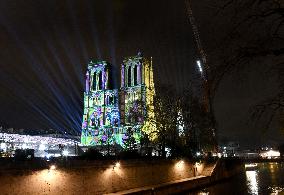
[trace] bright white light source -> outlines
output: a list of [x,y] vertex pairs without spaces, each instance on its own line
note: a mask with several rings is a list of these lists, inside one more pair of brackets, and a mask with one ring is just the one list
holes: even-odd
[[27,147],[28,146],[24,143],[23,145],[22,143],[22,149],[26,149]]
[[171,154],[171,148],[165,147],[166,157],[169,157]]
[[257,164],[256,163],[252,163],[250,164],[245,164],[245,168],[252,168],[257,167]]
[[203,71],[200,60],[197,60],[197,65],[199,69],[199,70],[202,74]]
[[63,156],[66,156],[70,153],[66,150],[65,150],[62,152]]
[[3,150],[7,149],[6,148],[6,143],[1,143],[0,148]]
[[70,145],[79,144],[80,146],[80,143],[76,141],[70,139],[60,138],[49,137],[37,136],[22,135],[16,134],[0,133],[0,137],[3,142],[12,142],[31,143],[35,143],[40,142],[43,144],[47,144],[47,143],[56,145],[59,144]]
[[119,168],[120,167],[120,163],[118,161],[115,165],[115,167]]
[[179,167],[179,169],[184,167],[184,162],[185,161],[182,160],[178,161],[175,165],[178,169]]
[[268,151],[267,151],[260,153],[260,156],[263,158],[276,158],[280,157],[280,152],[275,150],[270,150]]
[[271,157],[279,157],[280,156],[280,152],[278,151],[271,150],[267,152],[267,155]]
[[55,165],[51,165],[50,168],[50,170],[55,170],[56,168],[56,166]]
[[113,170],[118,170],[120,167],[121,166],[119,162],[116,162],[113,167]]
[[58,153],[54,154],[54,157],[58,157],[62,156]]
[[197,152],[196,155],[199,156],[202,154],[199,152]]
[[42,151],[46,149],[46,146],[44,144],[40,144],[39,149],[40,150]]
[[246,175],[247,183],[248,188],[251,194],[258,194],[258,187],[257,176],[257,172],[255,171],[246,171]]
[[179,136],[185,135],[184,134],[184,122],[182,114],[182,113],[179,109],[177,119],[178,122],[177,127],[178,128]]

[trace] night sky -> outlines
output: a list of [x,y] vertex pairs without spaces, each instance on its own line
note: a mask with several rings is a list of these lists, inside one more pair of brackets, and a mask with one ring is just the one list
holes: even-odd
[[[140,51],[147,57],[153,56],[154,71],[156,81],[160,83],[174,86],[179,92],[188,87],[191,80],[198,79],[195,63],[196,49],[183,0],[146,0],[140,1],[136,0],[68,1],[60,1],[52,0],[44,1],[22,0],[12,1],[0,1],[0,116],[0,121],[8,123],[10,127],[19,128],[42,129],[55,129],[72,133],[80,133],[83,106],[84,76],[87,67],[87,63],[91,60],[105,60],[110,62],[118,68],[124,57],[136,55]],[[218,133],[221,137],[239,141],[245,145],[249,139],[251,144],[258,144],[264,141],[279,142],[284,140],[276,130],[271,129],[271,133],[262,133],[258,128],[247,123],[249,108],[257,101],[261,101],[277,90],[277,84],[273,77],[264,81],[264,71],[244,70],[246,76],[239,79],[239,73],[228,75],[221,84],[216,96],[215,105],[215,110],[219,126]],[[214,45],[214,33],[209,31],[212,25],[210,7],[205,0],[197,1],[193,2],[193,11],[200,29],[204,46],[210,48]],[[219,29],[222,34],[227,29],[223,27]]]

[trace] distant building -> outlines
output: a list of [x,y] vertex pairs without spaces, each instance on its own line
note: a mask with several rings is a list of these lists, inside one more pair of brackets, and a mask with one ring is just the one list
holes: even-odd
[[115,83],[113,68],[108,62],[104,61],[95,62],[91,61],[88,65],[86,76],[86,88],[84,94],[84,111],[81,138],[81,143],[86,146],[119,145],[125,148],[127,140],[129,142],[130,137],[134,138],[136,143],[139,144],[141,136],[143,136],[143,130],[149,131],[150,126],[146,119],[149,116],[155,114],[148,109],[149,108],[153,107],[153,97],[155,92],[154,85],[152,61],[145,58],[139,53],[138,55],[131,57],[125,58],[120,68],[120,83]]
[[247,159],[252,158],[258,158],[259,156],[259,152],[256,150],[241,150],[236,152],[236,156],[240,158],[249,158]]
[[227,144],[222,144],[219,150],[220,150],[221,154],[221,156],[226,157],[234,157],[238,155],[237,152],[238,154],[239,148],[239,143],[231,141],[229,142],[225,143]]
[[262,158],[266,158],[270,159],[273,158],[280,158],[281,154],[280,156],[280,152],[279,150],[275,150],[272,149],[268,150],[262,150],[259,152],[259,156]]
[[79,139],[75,136],[67,138],[56,136],[52,134],[46,135],[24,135],[12,133],[0,133],[0,152],[1,156],[12,157],[15,155],[15,151],[20,150],[34,150],[34,157],[45,157],[49,158],[49,157],[53,156],[57,157],[62,155],[69,156],[73,156],[77,155],[76,148],[80,143],[77,140]]

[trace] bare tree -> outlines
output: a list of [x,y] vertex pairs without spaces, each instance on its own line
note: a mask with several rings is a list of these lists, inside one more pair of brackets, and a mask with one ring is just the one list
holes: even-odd
[[[219,0],[217,1],[208,1],[210,11],[215,14],[210,15],[211,26],[206,29],[200,29],[202,38],[202,34],[207,33],[208,37],[205,47],[207,54],[210,67],[208,75],[209,90],[210,98],[213,100],[220,83],[224,77],[234,71],[241,70],[248,66],[257,66],[256,60],[268,61],[273,73],[278,75],[279,87],[279,93],[265,101],[258,104],[252,109],[252,117],[255,119],[265,119],[268,126],[275,117],[283,116],[284,82],[284,2],[280,0],[245,0],[241,1],[235,0]],[[211,32],[209,36],[208,32]]]

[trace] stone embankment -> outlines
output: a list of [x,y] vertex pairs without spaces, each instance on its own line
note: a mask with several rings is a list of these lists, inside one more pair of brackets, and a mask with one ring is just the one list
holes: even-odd
[[201,173],[197,176],[192,177],[173,181],[156,185],[146,186],[139,188],[116,192],[117,193],[110,193],[107,195],[124,194],[140,194],[150,195],[154,194],[157,195],[162,194],[160,195],[169,194],[177,194],[191,190],[201,188],[206,186],[211,185],[222,180],[227,179],[237,174],[238,174],[244,170],[243,164],[239,161],[231,161],[219,160],[215,163],[207,164],[202,168]]
[[36,166],[39,163],[25,162],[21,162],[9,164],[9,162],[1,163],[0,170],[0,188],[1,194],[79,194],[106,194],[110,193],[123,194],[164,194],[177,193],[204,186],[221,179],[229,177],[239,171],[240,167],[233,163],[228,163],[221,161],[216,164],[197,164],[184,160],[142,160],[112,161],[108,160],[98,161],[71,160],[73,161],[66,161],[62,163],[58,162],[53,164]]

